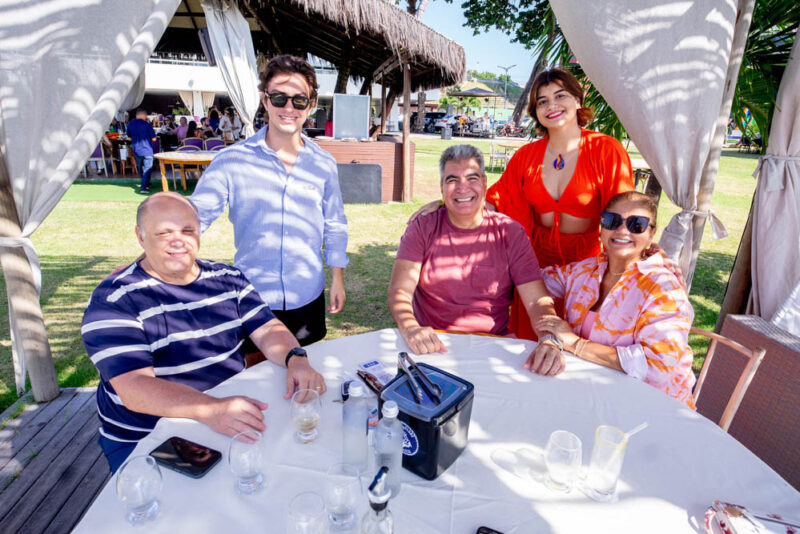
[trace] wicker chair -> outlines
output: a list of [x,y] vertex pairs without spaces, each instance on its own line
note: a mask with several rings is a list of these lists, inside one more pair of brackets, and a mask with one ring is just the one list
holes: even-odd
[[[741,400],[736,416],[729,423],[728,433],[753,452],[797,489],[800,490],[800,456],[798,446],[800,440],[800,339],[759,317],[744,315],[728,315],[725,319],[721,332],[724,337],[751,350],[761,347],[767,352]],[[727,404],[741,377],[743,371],[749,364],[750,358],[722,343],[716,350],[716,355],[706,371],[701,393],[696,400],[698,412],[715,422],[724,417]]]
[[746,392],[755,374],[765,355],[765,349],[759,347],[752,350],[723,336],[692,327],[691,333],[703,336],[711,340],[699,377],[694,389],[693,398],[696,404],[718,345],[720,343],[744,356],[747,360],[735,386],[729,397],[718,423],[721,428],[727,432]]

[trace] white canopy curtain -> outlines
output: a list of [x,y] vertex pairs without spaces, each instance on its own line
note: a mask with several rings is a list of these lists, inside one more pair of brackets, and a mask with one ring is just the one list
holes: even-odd
[[[800,336],[800,29],[793,46],[791,58],[783,75],[776,102],[766,154],[760,158],[758,167],[754,174],[758,179],[753,205],[753,229],[751,266],[752,288],[747,312],[775,321],[780,326]],[[790,294],[794,295],[795,301],[781,306]]]
[[198,117],[198,120],[204,116],[205,116],[205,109],[211,105],[205,107],[205,95],[208,93],[203,93],[199,91],[187,90],[179,90],[178,92],[181,100],[189,111],[190,115]]
[[[1,211],[7,215],[16,209],[15,220],[4,218],[0,240],[0,256],[7,285],[17,391],[24,391],[26,362],[46,360],[52,364],[43,323],[39,343],[27,344],[36,329],[28,320],[32,307],[41,316],[38,298],[23,299],[19,288],[39,285],[38,261],[30,236],[53,209],[98,143],[104,130],[127,96],[177,8],[180,0],[51,0],[47,2],[32,0],[0,0],[0,167],[0,178],[8,178],[14,203]],[[31,268],[10,269],[7,259],[17,253],[8,247],[24,247]],[[37,388],[31,367],[31,379],[36,399]],[[20,327],[20,318],[25,321],[25,328]]]
[[[735,0],[704,0],[700,2],[684,0],[620,0],[613,2],[587,2],[583,0],[550,0],[551,5],[569,45],[586,73],[614,110],[638,149],[653,170],[668,197],[682,209],[664,229],[660,244],[668,255],[679,260],[684,273],[688,272],[692,249],[692,225],[700,176],[709,153],[722,99],[733,38],[737,4]],[[712,217],[712,226],[716,238],[724,233],[721,223]]]
[[257,66],[250,28],[235,2],[231,0],[201,0],[206,19],[212,49],[230,97],[241,118],[243,126],[243,135],[247,137],[255,133],[253,123],[259,104]]

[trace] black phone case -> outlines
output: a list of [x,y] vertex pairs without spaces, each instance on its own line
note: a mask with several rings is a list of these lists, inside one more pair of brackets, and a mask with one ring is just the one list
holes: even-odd
[[[159,465],[173,471],[195,479],[201,478],[213,468],[220,460],[222,456],[220,452],[210,448],[201,445],[186,439],[174,436],[167,439],[150,453]],[[213,458],[203,467],[198,470],[197,468],[187,468],[166,459],[160,458],[154,454],[160,451],[168,453],[175,449],[170,442],[174,439],[179,439],[185,442],[211,451]]]

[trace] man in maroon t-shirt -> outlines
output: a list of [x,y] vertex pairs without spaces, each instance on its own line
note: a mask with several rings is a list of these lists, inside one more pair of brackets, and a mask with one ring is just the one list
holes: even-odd
[[[507,335],[513,288],[517,289],[534,325],[541,314],[556,315],[552,299],[546,290],[535,254],[522,226],[511,218],[483,208],[487,186],[482,152],[470,145],[455,145],[445,150],[440,159],[441,184],[444,207],[430,214],[417,217],[409,225],[400,242],[389,288],[388,306],[402,336],[412,351],[421,354],[445,350],[434,329]],[[541,341],[523,366],[539,374],[556,375],[564,369],[564,361],[557,340],[548,332],[538,332]]]

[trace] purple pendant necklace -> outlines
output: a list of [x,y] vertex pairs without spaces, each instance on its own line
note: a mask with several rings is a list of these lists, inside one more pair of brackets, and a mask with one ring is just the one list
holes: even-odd
[[563,169],[565,165],[565,161],[562,155],[562,154],[559,153],[555,159],[553,161],[553,168],[558,171]]

